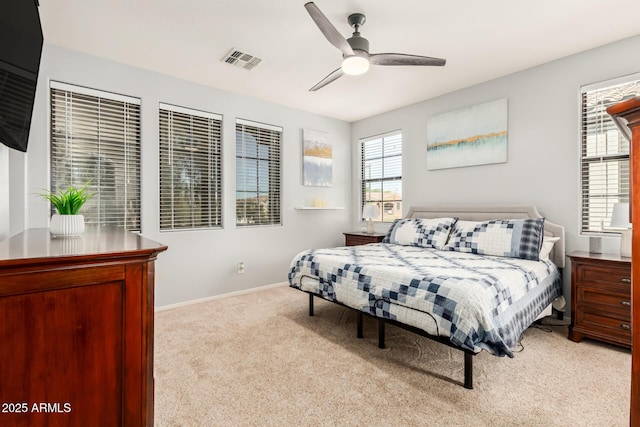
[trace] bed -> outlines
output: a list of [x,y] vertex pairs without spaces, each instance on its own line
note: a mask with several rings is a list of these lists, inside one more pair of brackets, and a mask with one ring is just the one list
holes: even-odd
[[562,270],[564,266],[564,228],[545,219],[535,207],[527,206],[505,207],[413,207],[406,217],[393,223],[382,243],[355,246],[308,250],[299,253],[292,261],[288,276],[290,286],[309,294],[309,315],[314,315],[313,304],[315,296],[357,311],[357,336],[362,337],[363,315],[377,318],[379,347],[384,348],[385,323],[395,325],[461,350],[464,354],[464,388],[473,389],[473,356],[483,350],[497,356],[514,357],[512,349],[519,341],[521,334],[540,317],[551,313],[551,304],[562,294]]

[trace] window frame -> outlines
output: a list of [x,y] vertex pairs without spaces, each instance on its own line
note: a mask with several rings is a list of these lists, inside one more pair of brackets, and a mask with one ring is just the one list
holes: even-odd
[[[628,92],[640,96],[640,72],[580,87],[579,99],[580,113],[580,130],[579,134],[580,144],[580,235],[619,235],[621,230],[609,228],[613,203],[629,201],[630,178],[629,173],[630,145],[611,117],[606,112],[607,107],[626,99],[622,88],[629,85]],[[607,152],[615,136],[619,152],[599,153],[603,144]],[[598,108],[595,112],[589,110]],[[597,172],[596,167],[602,170]],[[599,222],[601,226],[594,225]],[[593,105],[595,97],[595,108]]]
[[[48,89],[49,103],[49,187],[52,192],[72,186],[82,186],[91,178],[87,190],[95,195],[80,209],[87,225],[117,226],[140,233],[142,227],[141,180],[142,175],[141,148],[142,143],[141,132],[141,98],[50,80]],[[96,166],[101,170],[97,176],[87,177]],[[118,130],[122,132],[123,145],[116,143]],[[74,117],[74,111],[95,113]],[[97,153],[84,147],[96,143]],[[64,103],[59,112],[56,106],[59,101]],[[65,154],[57,154],[58,149],[65,149]],[[124,115],[119,120],[114,112]],[[122,107],[114,107],[115,103],[122,103]],[[108,127],[109,124],[123,127]],[[136,180],[130,182],[132,174]],[[109,198],[117,202],[109,203]],[[80,118],[78,123],[73,118]],[[73,156],[68,155],[73,150]]]
[[[397,218],[391,217],[386,222],[383,207],[391,202],[396,209],[400,211],[400,219],[403,215],[402,207],[403,203],[402,189],[403,185],[403,138],[401,129],[392,131],[359,139],[360,167],[360,198],[358,217],[362,222],[362,213],[365,205],[371,203],[375,203],[378,207],[379,216],[372,221],[379,223],[391,223]],[[382,170],[382,176],[379,178],[365,178],[365,143],[376,140],[381,140],[381,147],[382,151],[380,157]],[[366,200],[366,187],[369,182],[379,182],[382,190],[385,182],[399,182],[400,186],[400,200],[396,199],[384,199],[384,191],[381,192],[381,199],[378,201]],[[394,157],[399,157],[400,175],[384,176],[384,160]],[[394,143],[393,138],[399,137],[400,151],[398,154],[385,155],[384,150],[385,143],[390,139],[389,143]],[[396,208],[400,203],[400,209]]]
[[[283,226],[282,207],[282,161],[283,127],[240,118],[236,118],[235,128],[236,134],[236,151],[235,155],[236,163],[235,220],[236,228],[279,226]],[[262,222],[239,222],[239,200],[238,195],[242,192],[249,194],[255,193],[257,208],[259,209],[261,196],[267,195],[269,212]],[[256,179],[255,192],[247,190],[246,183],[244,187],[239,184],[240,163],[246,161],[256,161],[255,175]],[[245,141],[240,139],[241,134],[248,129],[258,133],[258,137],[250,133],[256,141],[256,151],[254,157],[247,156]],[[267,175],[268,179],[268,190],[260,190],[259,173],[261,161],[266,161],[268,165]],[[261,157],[259,147],[267,148],[269,154],[266,158]],[[271,158],[271,148],[276,148],[277,158]],[[244,218],[247,218],[247,203],[244,203]],[[267,138],[263,138],[262,132],[267,132]],[[242,149],[239,149],[239,143],[243,144]],[[249,174],[244,174],[245,181]]]
[[[223,192],[223,115],[172,104],[159,102],[158,107],[158,153],[159,157],[158,182],[158,226],[160,232],[167,232],[197,230],[211,230],[223,228],[223,207],[224,203]],[[193,204],[189,203],[189,218],[183,216],[182,221],[191,222],[185,226],[175,224],[182,219],[176,215],[176,200],[175,196],[176,184],[174,180],[173,166],[176,160],[173,156],[176,142],[172,127],[177,114],[182,115],[178,117],[182,125],[186,123],[184,115],[189,121],[190,127],[188,137],[192,141],[199,137],[202,144],[202,139],[207,138],[207,149],[203,156],[190,155],[191,167],[197,163],[200,170],[204,168],[207,176],[201,186],[208,188],[206,192],[207,200],[202,204],[203,216],[209,219],[204,221],[196,219]],[[172,169],[170,181],[171,195],[163,195],[163,150],[167,151],[169,155],[168,164]],[[164,120],[167,120],[168,146],[164,148],[163,135]],[[198,129],[194,130],[194,118],[200,121],[207,120],[206,131],[202,130],[202,122]],[[170,208],[165,214],[163,211],[163,200],[165,196],[169,198]],[[192,169],[187,175],[190,184],[193,179]],[[167,113],[167,118],[163,119],[163,113]],[[198,149],[194,149],[191,153],[197,153]],[[206,156],[206,166],[202,163]],[[167,226],[162,225],[166,222],[171,224]],[[163,216],[170,215],[170,219]],[[201,222],[200,226],[195,224]]]

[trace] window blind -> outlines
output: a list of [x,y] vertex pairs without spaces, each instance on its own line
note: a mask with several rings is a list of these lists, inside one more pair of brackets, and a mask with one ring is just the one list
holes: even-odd
[[95,195],[81,209],[87,224],[117,226],[136,231],[140,230],[140,99],[55,82],[51,82],[50,93],[51,123],[51,190],[65,189],[71,186],[80,187],[90,181],[87,189]]
[[640,73],[633,76],[588,86],[581,88],[581,185],[582,189],[581,226],[582,233],[619,233],[609,228],[614,203],[629,201],[629,143],[618,130],[614,122],[606,111],[608,107],[623,100],[640,94]]
[[222,146],[221,142],[222,116],[214,114],[161,103],[159,107],[160,212],[160,227],[161,231],[222,227]]
[[244,120],[236,119],[236,226],[269,225],[281,225],[281,146],[282,128]]
[[364,206],[368,204],[374,204],[378,206],[379,217],[375,221],[389,222],[402,217],[402,132],[392,132],[384,135],[360,139],[361,151],[361,213]]

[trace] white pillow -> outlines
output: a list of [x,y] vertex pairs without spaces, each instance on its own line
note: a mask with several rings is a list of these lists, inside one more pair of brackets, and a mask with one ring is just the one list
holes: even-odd
[[541,248],[539,254],[539,260],[543,261],[544,260],[549,260],[549,255],[553,248],[555,243],[560,240],[560,237],[556,237],[544,236]]

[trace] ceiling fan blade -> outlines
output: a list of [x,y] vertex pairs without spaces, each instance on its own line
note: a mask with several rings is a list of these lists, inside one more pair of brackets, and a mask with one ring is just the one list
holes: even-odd
[[311,88],[309,91],[316,91],[336,80],[344,74],[344,73],[341,68],[339,68],[335,70],[322,80]]
[[446,59],[435,58],[416,55],[412,55],[395,53],[382,53],[378,54],[370,54],[369,59],[370,63],[376,65],[383,65],[387,66],[400,65],[429,66],[444,66],[446,62]]
[[304,6],[320,30],[330,43],[340,50],[345,55],[354,55],[353,50],[346,40],[313,2],[307,2]]

